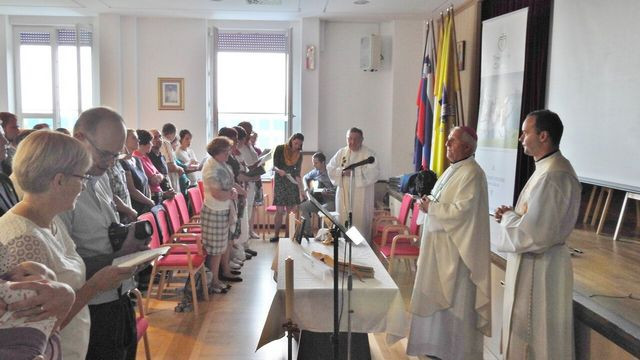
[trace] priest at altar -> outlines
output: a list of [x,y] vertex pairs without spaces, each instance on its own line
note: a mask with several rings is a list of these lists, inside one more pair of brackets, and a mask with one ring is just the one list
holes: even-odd
[[348,218],[350,198],[350,176],[353,171],[354,179],[353,208],[352,207],[353,224],[365,238],[369,240],[374,208],[374,185],[378,179],[380,169],[378,161],[357,167],[352,170],[345,170],[348,166],[375,156],[374,152],[362,144],[364,139],[363,133],[361,129],[354,127],[349,129],[346,135],[347,146],[339,149],[329,162],[327,166],[328,174],[331,180],[337,187],[335,205],[339,215],[339,221],[344,224]]

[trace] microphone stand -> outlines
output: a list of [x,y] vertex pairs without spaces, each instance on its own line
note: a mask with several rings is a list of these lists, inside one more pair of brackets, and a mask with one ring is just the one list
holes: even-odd
[[[351,318],[353,311],[351,307],[351,295],[353,287],[352,260],[352,242],[345,235],[345,241],[348,242],[348,273],[347,306],[347,360],[351,360],[351,347],[352,343]],[[353,224],[353,204],[355,188],[354,187],[354,176],[355,168],[350,171],[349,200],[348,224],[345,228],[349,229]]]

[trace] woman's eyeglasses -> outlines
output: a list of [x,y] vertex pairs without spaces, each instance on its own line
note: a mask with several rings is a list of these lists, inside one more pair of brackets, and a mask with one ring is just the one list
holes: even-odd
[[91,178],[91,176],[86,174],[84,175],[71,174],[69,175],[80,179],[81,179],[82,184],[85,185]]

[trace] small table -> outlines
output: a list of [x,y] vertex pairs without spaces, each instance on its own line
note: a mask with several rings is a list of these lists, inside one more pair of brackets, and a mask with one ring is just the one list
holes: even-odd
[[[294,259],[294,307],[293,322],[302,330],[324,333],[333,332],[333,287],[332,272],[329,267],[314,259],[310,259],[307,254],[316,251],[330,255],[334,252],[332,247],[323,245],[313,239],[309,241],[303,240],[301,245],[288,239],[282,238],[279,243],[278,253],[274,259],[272,269],[276,272],[277,288],[257,348],[285,335],[282,325],[285,321],[285,278],[284,271],[278,271],[279,267],[284,269],[284,260],[289,256]],[[358,246],[352,246],[352,263],[372,266],[375,270],[374,278],[360,280],[354,275],[351,301],[353,311],[351,329],[353,333],[387,333],[387,342],[392,344],[405,336],[407,315],[399,289],[387,271],[367,243],[364,242]],[[347,331],[347,303],[345,298],[340,331]],[[344,254],[344,242],[340,241],[340,254]],[[346,287],[340,296],[347,292]],[[340,343],[341,348],[347,344]],[[345,277],[345,288],[347,282]]]

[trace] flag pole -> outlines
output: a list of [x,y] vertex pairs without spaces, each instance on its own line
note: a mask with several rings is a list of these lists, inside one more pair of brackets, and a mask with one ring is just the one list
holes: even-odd
[[455,62],[455,68],[457,85],[458,89],[457,96],[459,104],[459,108],[460,120],[460,125],[464,126],[465,124],[463,105],[462,96],[462,89],[461,85],[459,67],[459,63],[460,59],[458,58],[457,45],[457,39],[455,27],[455,22],[454,9],[452,4],[450,8],[451,12],[450,14],[453,25],[452,29],[453,43],[454,48],[453,50]]

